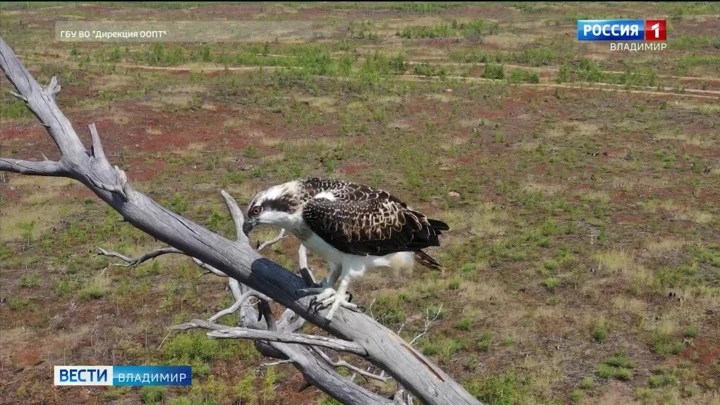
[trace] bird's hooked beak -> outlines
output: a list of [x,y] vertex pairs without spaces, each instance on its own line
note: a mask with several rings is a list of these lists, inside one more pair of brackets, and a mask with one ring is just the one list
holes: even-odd
[[243,233],[247,236],[249,236],[249,234],[252,230],[257,224],[257,219],[249,219],[251,220],[246,220],[243,224]]

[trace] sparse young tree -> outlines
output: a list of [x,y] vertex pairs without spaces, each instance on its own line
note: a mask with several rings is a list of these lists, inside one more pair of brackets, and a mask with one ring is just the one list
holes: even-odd
[[[0,37],[0,67],[17,91],[14,95],[23,100],[44,126],[58,148],[61,156],[58,161],[27,161],[0,157],[0,170],[28,175],[66,177],[78,180],[124,217],[127,222],[170,246],[134,259],[100,249],[100,254],[117,257],[133,265],[163,254],[183,254],[192,258],[197,264],[218,275],[228,277],[236,303],[225,311],[240,310],[241,326],[227,327],[213,322],[223,311],[209,321],[195,320],[176,328],[182,329],[197,328],[209,329],[209,337],[252,339],[262,355],[292,364],[304,375],[307,386],[314,386],[345,404],[369,405],[376,404],[410,404],[415,397],[425,404],[480,404],[461,385],[396,334],[367,315],[341,308],[329,324],[323,317],[325,309],[317,312],[312,309],[312,297],[299,297],[295,292],[314,282],[308,270],[301,277],[262,256],[252,248],[242,230],[243,216],[235,200],[222,190],[222,195],[235,223],[237,240],[229,240],[161,206],[145,195],[133,189],[124,171],[108,162],[95,125],[90,125],[92,144],[89,149],[84,146],[71,124],[56,104],[55,97],[61,88],[54,76],[48,87],[41,87],[21,63],[6,42]],[[382,381],[395,380],[400,388],[392,398],[386,398],[355,382],[357,375]],[[350,353],[372,364],[380,373],[374,373],[352,365],[341,359],[335,360],[326,351]],[[332,337],[296,333],[306,321],[318,326]],[[270,307],[272,301],[287,308],[279,319],[275,319]],[[354,373],[352,378],[344,377],[334,370],[339,367],[347,368]],[[302,248],[300,252],[300,267],[307,267]],[[423,335],[433,319],[429,313]],[[257,310],[250,302],[251,297],[257,298]]]

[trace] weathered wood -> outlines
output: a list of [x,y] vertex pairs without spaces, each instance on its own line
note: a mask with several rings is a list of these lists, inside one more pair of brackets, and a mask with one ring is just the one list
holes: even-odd
[[[365,315],[341,308],[329,324],[323,317],[325,310],[316,313],[308,310],[312,297],[299,298],[295,291],[306,286],[302,278],[257,253],[244,239],[233,241],[214,233],[195,223],[161,206],[148,197],[132,188],[124,172],[108,162],[95,127],[90,127],[93,144],[90,151],[86,150],[72,126],[55,103],[55,94],[61,89],[54,77],[48,88],[42,88],[20,62],[5,41],[0,37],[0,67],[31,110],[45,127],[62,155],[58,162],[35,162],[0,159],[0,170],[26,174],[66,177],[78,180],[118,212],[132,225],[174,248],[215,268],[241,283],[266,295],[334,336],[357,344],[365,353],[362,357],[386,372],[425,404],[451,405],[480,404],[463,387],[392,331]],[[330,395],[346,404],[368,404],[393,403],[389,400],[367,390],[348,380],[338,380],[332,366],[312,355],[307,355],[308,348],[281,342],[269,342],[271,346],[283,352],[304,375],[311,382]]]

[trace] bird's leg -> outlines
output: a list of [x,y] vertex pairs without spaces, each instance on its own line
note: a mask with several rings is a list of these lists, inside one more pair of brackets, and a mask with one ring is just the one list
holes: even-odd
[[[342,267],[341,265],[334,264],[330,264],[330,273],[328,277],[328,287],[333,287],[336,285],[341,273]],[[325,281],[324,278],[323,281]]]
[[334,287],[341,272],[341,266],[333,263],[329,263],[330,271],[329,277],[324,278],[315,286],[308,288],[297,290],[297,294],[302,297],[314,294],[329,294],[320,299],[320,295],[315,299],[319,302],[327,298],[331,295],[330,292],[334,293]]
[[[326,317],[329,321],[340,306],[350,309],[362,311],[365,309],[350,302],[352,299],[352,294],[346,293],[350,282],[350,276],[346,274],[341,277],[342,273],[342,266],[329,262],[330,272],[329,276],[321,281],[319,287],[306,288],[298,290],[297,293],[302,296],[317,294],[311,301],[310,306],[315,312],[332,305],[331,311]],[[341,281],[338,291],[333,288],[340,277]]]
[[[324,299],[321,303],[324,307],[325,306],[332,303],[331,309],[326,316],[326,319],[331,320],[334,314],[340,306],[351,309],[359,309],[358,305],[350,303],[346,298],[346,294],[350,281],[350,275],[344,275],[340,281],[339,289],[331,295]],[[324,293],[320,295],[324,295]]]

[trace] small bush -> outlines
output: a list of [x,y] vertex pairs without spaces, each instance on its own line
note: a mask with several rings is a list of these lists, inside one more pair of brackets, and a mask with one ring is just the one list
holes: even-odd
[[100,287],[96,286],[89,286],[80,291],[80,296],[81,300],[87,301],[91,299],[100,299],[106,295],[106,290]]
[[500,375],[488,377],[481,381],[473,381],[465,385],[471,394],[485,403],[496,405],[512,405],[518,403],[523,403],[523,400],[527,395],[525,384],[525,379],[515,374],[515,371],[509,371]]
[[20,287],[23,288],[35,288],[39,287],[39,278],[36,272],[31,275],[23,275],[20,279]]
[[599,378],[608,379],[612,377],[614,373],[614,368],[606,364],[603,363],[599,364],[595,367],[595,375],[599,377]]
[[609,336],[609,332],[607,326],[604,322],[597,322],[593,328],[592,334],[595,341],[601,344],[606,342]]
[[29,305],[30,301],[27,299],[25,299],[17,297],[12,297],[9,301],[9,306],[11,310],[17,310]]
[[616,354],[605,361],[605,364],[616,367],[634,368],[635,364],[632,360],[628,359],[624,354]]
[[655,388],[664,387],[664,386],[677,384],[678,380],[676,376],[672,374],[664,373],[660,375],[651,375],[648,380],[649,387]]
[[504,66],[502,65],[494,64],[489,62],[485,64],[485,70],[482,77],[489,79],[497,79],[499,80],[504,79],[505,75],[504,74]]
[[461,266],[461,271],[465,273],[477,272],[477,265],[474,263],[466,263]]
[[455,324],[454,327],[459,330],[468,331],[471,329],[472,325],[472,321],[469,319],[462,319]]
[[554,270],[558,268],[559,264],[556,260],[552,259],[548,259],[543,263],[543,267],[547,270]]
[[423,354],[427,356],[432,356],[438,353],[439,353],[440,349],[439,349],[438,345],[430,343],[423,345],[422,350]]
[[676,355],[680,353],[683,349],[684,345],[681,341],[675,340],[669,335],[659,333],[654,336],[653,341],[653,350],[658,354],[664,356],[670,354]]
[[510,72],[510,76],[508,80],[511,83],[532,83],[536,84],[540,82],[539,77],[537,73],[520,69],[517,69]]
[[587,390],[593,388],[594,384],[594,381],[592,377],[585,377],[581,382],[579,386],[580,389]]
[[558,285],[559,284],[559,280],[553,277],[548,277],[543,281],[543,285],[550,291],[554,290]]
[[146,386],[141,389],[140,394],[141,400],[146,404],[154,404],[163,400],[166,389],[164,387],[154,386]]
[[619,380],[625,381],[629,380],[633,377],[633,373],[630,369],[635,367],[635,363],[629,359],[622,353],[618,353],[608,359],[602,363],[597,365],[595,369],[595,375],[604,379],[615,378]]
[[491,335],[487,332],[483,332],[480,336],[477,341],[477,350],[485,352],[489,351],[492,341]]
[[633,374],[631,370],[624,368],[619,368],[615,370],[614,377],[620,380],[625,381],[630,380],[633,376]]

